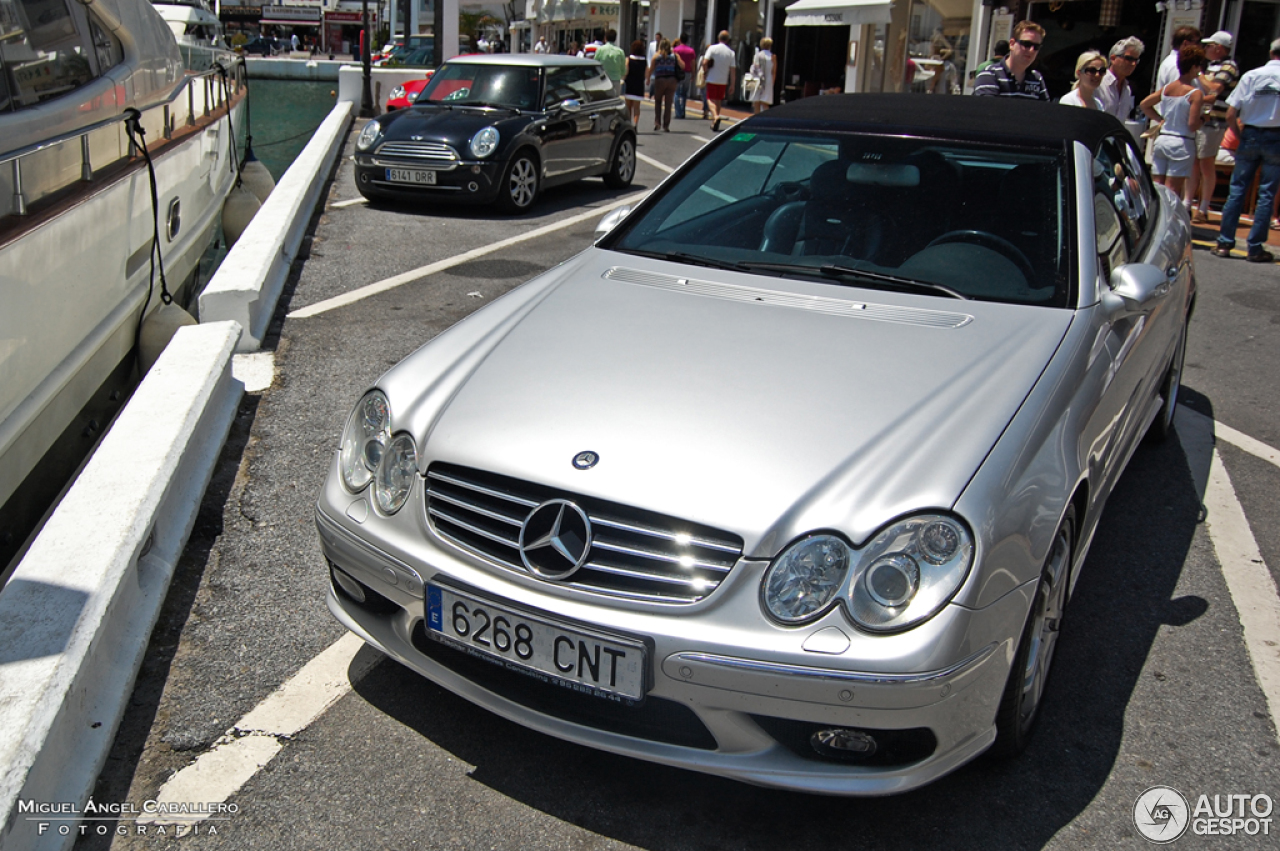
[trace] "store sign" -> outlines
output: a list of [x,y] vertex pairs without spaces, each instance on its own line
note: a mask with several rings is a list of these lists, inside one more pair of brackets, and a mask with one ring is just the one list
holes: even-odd
[[261,16],[261,6],[257,5],[228,5],[224,4],[220,6],[220,12],[223,17],[249,17],[256,18]]
[[263,9],[264,18],[269,18],[273,21],[305,23],[318,23],[321,18],[321,10],[316,7],[288,6],[270,6]]
[[[362,23],[362,12],[334,11],[325,13],[326,20],[332,23]],[[371,22],[376,19],[375,13],[371,10],[370,15]]]
[[587,18],[593,20],[614,19],[618,18],[620,11],[620,4],[590,4],[586,6]]

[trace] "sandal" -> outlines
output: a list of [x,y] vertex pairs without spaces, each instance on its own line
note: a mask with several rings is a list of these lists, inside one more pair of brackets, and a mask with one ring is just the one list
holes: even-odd
[[1198,209],[1196,209],[1191,212],[1191,219],[1192,223],[1203,224],[1209,223],[1209,219],[1206,213]]

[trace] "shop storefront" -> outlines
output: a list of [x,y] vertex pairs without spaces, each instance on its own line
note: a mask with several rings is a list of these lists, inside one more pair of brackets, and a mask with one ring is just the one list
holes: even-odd
[[[358,51],[360,35],[363,24],[362,12],[357,11],[325,11],[322,41],[322,51],[338,54],[354,54]],[[371,4],[369,12],[369,25],[371,34],[378,33],[378,23],[375,7]]]
[[263,34],[287,40],[296,33],[303,44],[308,46],[320,38],[321,13],[320,7],[302,6],[285,6],[267,5],[262,8],[261,22]]
[[223,26],[229,44],[236,34],[242,34],[247,37],[257,34],[260,30],[262,11],[261,6],[235,5],[221,5],[219,12],[219,18]]

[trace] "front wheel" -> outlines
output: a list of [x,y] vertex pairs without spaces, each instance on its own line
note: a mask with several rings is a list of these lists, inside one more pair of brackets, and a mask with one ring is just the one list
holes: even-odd
[[527,211],[533,204],[537,196],[539,188],[539,176],[537,164],[529,154],[521,153],[513,157],[504,173],[497,201],[500,208],[508,212],[519,213]]
[[1032,605],[1006,685],[996,719],[997,739],[991,750],[996,756],[1013,757],[1025,750],[1037,720],[1061,628],[1069,583],[1075,519],[1073,508],[1068,510],[1055,536],[1040,578]]
[[606,186],[615,189],[623,189],[630,185],[635,174],[636,160],[636,152],[634,138],[628,135],[619,140],[610,170],[605,174],[603,179]]

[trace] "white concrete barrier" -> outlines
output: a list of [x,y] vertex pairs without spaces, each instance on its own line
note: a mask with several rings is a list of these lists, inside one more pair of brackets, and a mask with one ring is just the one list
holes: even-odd
[[[375,114],[384,112],[386,101],[394,87],[408,80],[424,78],[428,69],[420,68],[390,67],[390,68],[371,68],[371,95]],[[344,102],[355,104],[358,110],[362,97],[363,69],[358,65],[345,65],[339,70],[337,99],[339,103]]]
[[74,815],[82,811],[111,747],[172,576],[243,393],[243,385],[231,376],[231,355],[242,330],[233,322],[183,327],[137,389],[0,594],[0,849],[69,849],[80,826]]
[[283,286],[323,189],[344,142],[353,110],[351,103],[338,103],[284,175],[243,234],[225,258],[200,297],[198,311],[200,322],[232,320],[237,322],[245,329],[237,351],[251,352],[259,349]]

